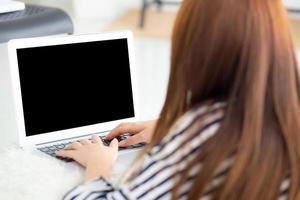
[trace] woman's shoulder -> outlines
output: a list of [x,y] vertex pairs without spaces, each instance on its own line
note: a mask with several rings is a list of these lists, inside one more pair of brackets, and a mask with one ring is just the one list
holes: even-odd
[[189,110],[172,126],[171,131],[175,132],[179,130],[184,129],[184,127],[190,127],[193,123],[195,121],[203,121],[203,123],[202,124],[212,118],[216,118],[219,116],[223,116],[226,105],[226,103],[224,102],[215,102],[213,103],[208,103],[195,106]]
[[187,149],[197,148],[214,135],[215,135],[222,121],[224,116],[224,112],[226,104],[222,102],[216,103],[211,103],[195,107],[186,112],[172,127],[167,135],[163,138],[161,142],[152,149],[152,156],[158,152],[165,153],[170,152],[177,148],[181,148],[187,147]]

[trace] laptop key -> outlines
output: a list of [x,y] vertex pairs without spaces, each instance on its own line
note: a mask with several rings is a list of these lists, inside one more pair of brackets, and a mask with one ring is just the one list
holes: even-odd
[[110,143],[110,141],[105,139],[102,139],[102,143],[106,146],[108,146]]
[[133,147],[138,148],[138,147],[142,147],[146,145],[146,143],[140,143],[133,145]]
[[46,147],[43,148],[42,148],[37,149],[43,152],[46,152],[50,149]]
[[55,147],[59,150],[61,150],[65,148],[65,145],[61,144],[59,145],[55,145]]
[[49,149],[52,150],[56,150],[56,147],[54,146],[50,146]]

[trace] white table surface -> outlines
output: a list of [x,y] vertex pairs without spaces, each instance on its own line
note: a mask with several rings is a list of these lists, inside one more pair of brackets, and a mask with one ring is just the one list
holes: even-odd
[[[44,199],[61,199],[64,194],[82,181],[83,173],[83,169],[79,166],[73,163],[65,163],[54,158],[37,156],[27,151],[20,149],[17,144],[17,134],[14,116],[8,65],[7,63],[6,46],[0,44],[0,140],[0,199],[21,199],[25,200]],[[165,40],[160,40],[138,39],[135,44],[137,73],[138,75],[138,95],[141,103],[139,108],[142,115],[142,119],[151,119],[157,116],[163,103],[168,74],[169,56],[169,42]],[[117,179],[130,165],[137,153],[123,155],[119,157],[113,171],[114,179]]]

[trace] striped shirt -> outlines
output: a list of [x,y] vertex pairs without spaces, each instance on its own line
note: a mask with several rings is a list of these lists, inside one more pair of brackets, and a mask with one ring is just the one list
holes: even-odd
[[[126,200],[143,199],[147,200],[152,199],[171,199],[172,191],[174,185],[178,179],[179,175],[193,159],[197,156],[202,145],[210,138],[216,134],[224,115],[224,104],[218,103],[211,106],[201,107],[186,113],[173,127],[169,133],[164,137],[160,143],[153,147],[143,159],[139,169],[135,172],[133,176],[122,183],[118,185],[113,185],[110,181],[100,177],[100,178],[78,186],[65,195],[64,200],[80,200],[111,199]],[[218,168],[214,177],[205,189],[204,194],[200,199],[204,200],[210,199],[210,192],[222,184],[230,167],[234,160],[233,158],[229,158],[222,163]],[[190,169],[188,178],[179,191],[179,199],[186,199],[194,177],[201,172],[201,162]],[[282,184],[281,192],[287,191],[290,182],[286,181]],[[282,194],[279,199],[282,200],[286,199],[286,194]],[[201,118],[201,126],[196,122]]]

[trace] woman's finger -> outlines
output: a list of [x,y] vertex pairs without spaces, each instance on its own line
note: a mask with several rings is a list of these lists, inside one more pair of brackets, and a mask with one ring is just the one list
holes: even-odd
[[91,143],[88,139],[84,139],[79,142],[83,145],[91,144]]
[[65,149],[66,150],[75,150],[82,146],[82,144],[78,142],[75,142],[71,144],[66,146]]
[[142,131],[143,127],[141,127],[140,123],[123,123],[119,125],[109,133],[106,137],[106,139],[110,140],[116,137],[125,133],[137,134],[138,133],[141,131]]
[[143,139],[140,134],[136,134],[138,135],[134,135],[130,137],[125,140],[124,140],[119,143],[119,147],[125,147],[129,146],[142,142],[144,142]]
[[113,139],[110,144],[109,147],[114,149],[118,150],[118,140],[117,139]]
[[101,139],[96,135],[92,135],[92,139],[93,143],[98,143],[96,144],[101,143],[102,143]]
[[55,152],[56,154],[56,156],[63,157],[74,158],[74,151],[72,150],[63,150]]

